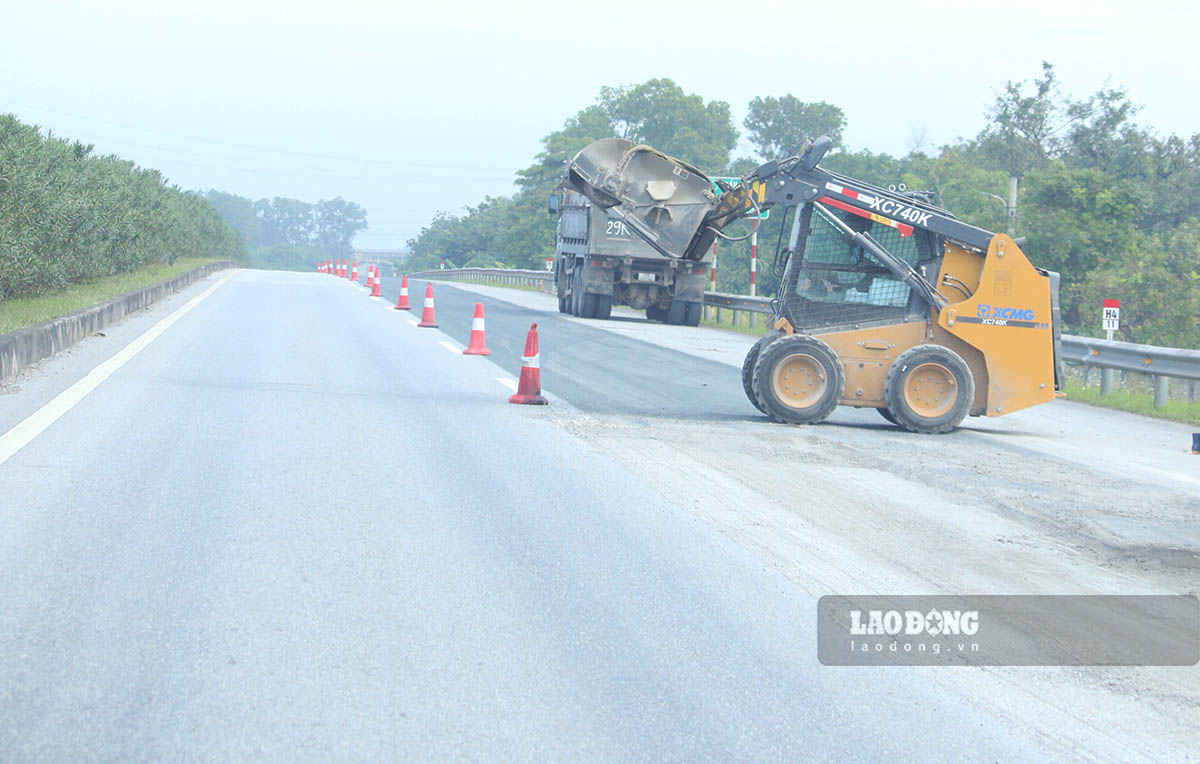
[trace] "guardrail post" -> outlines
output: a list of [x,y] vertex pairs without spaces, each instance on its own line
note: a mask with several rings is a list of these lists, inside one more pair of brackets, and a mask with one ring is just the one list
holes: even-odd
[[748,316],[749,328],[754,329],[756,328],[757,320],[757,314],[753,312],[749,312]]
[[1091,366],[1088,364],[1083,364],[1083,386],[1087,387],[1089,383]]
[[741,311],[734,309],[732,312],[732,324],[735,328],[739,326],[740,322],[740,315]]
[[1189,381],[1189,400],[1194,402],[1196,399],[1196,381]]
[[1101,373],[1101,378],[1100,393],[1101,397],[1107,396],[1112,390],[1115,373],[1115,369],[1106,368],[1102,368]]
[[1161,408],[1165,406],[1168,400],[1169,386],[1169,377],[1162,375],[1156,375],[1154,385],[1154,408]]
[[720,324],[722,320],[722,311],[721,307],[717,306],[714,310],[715,310],[715,323]]

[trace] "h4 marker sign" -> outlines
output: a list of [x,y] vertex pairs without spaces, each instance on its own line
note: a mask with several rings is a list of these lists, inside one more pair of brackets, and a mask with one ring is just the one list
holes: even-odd
[[1112,340],[1112,333],[1119,330],[1120,308],[1120,301],[1116,299],[1105,299],[1103,303],[1102,314],[1102,328],[1109,334],[1108,338]]

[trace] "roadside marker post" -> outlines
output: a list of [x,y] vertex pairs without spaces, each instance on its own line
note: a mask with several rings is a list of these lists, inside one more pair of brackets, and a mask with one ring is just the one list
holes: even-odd
[[[1114,337],[1114,332],[1119,330],[1120,304],[1119,299],[1104,299],[1102,309],[1102,327],[1106,332],[1107,340],[1112,341]],[[1101,386],[1100,391],[1101,397],[1107,396],[1112,390],[1116,370],[1109,368],[1101,368]]]

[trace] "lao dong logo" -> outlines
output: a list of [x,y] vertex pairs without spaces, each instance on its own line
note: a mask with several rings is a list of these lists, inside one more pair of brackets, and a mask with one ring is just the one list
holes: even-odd
[[855,610],[850,610],[850,634],[856,636],[873,636],[877,635],[898,636],[921,636],[976,635],[979,627],[979,614],[977,610],[931,610],[927,612],[915,610]]

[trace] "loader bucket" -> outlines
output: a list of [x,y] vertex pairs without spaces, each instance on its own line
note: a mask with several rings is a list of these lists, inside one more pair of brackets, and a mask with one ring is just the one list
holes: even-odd
[[717,206],[711,180],[693,167],[644,145],[635,145],[624,139],[609,138],[594,142],[578,153],[568,166],[566,184],[585,195],[595,204],[622,220],[663,255],[673,258],[701,259],[714,235],[705,228],[705,219]]

